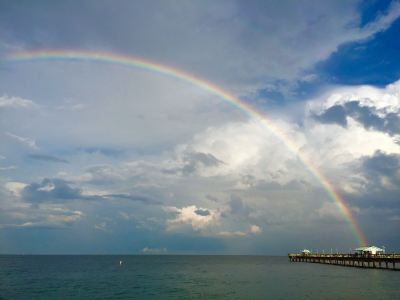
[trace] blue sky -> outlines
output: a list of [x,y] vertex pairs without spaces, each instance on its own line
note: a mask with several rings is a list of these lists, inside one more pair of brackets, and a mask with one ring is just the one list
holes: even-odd
[[344,198],[370,243],[398,251],[400,216],[400,67],[399,63],[400,1],[326,1],[181,1],[56,2],[50,1],[2,1],[0,8],[0,253],[163,253],[282,254],[303,248],[347,250],[359,246],[348,222],[318,181],[287,145],[254,116],[245,113],[220,97],[191,84],[146,70],[92,62],[59,60],[10,62],[5,57],[20,51],[71,49],[137,56],[191,73],[228,91],[251,105],[265,116],[294,144],[297,151],[318,169]]

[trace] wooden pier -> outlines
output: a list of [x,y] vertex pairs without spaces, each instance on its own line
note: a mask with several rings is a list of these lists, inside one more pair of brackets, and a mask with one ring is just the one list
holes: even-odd
[[369,255],[345,254],[288,254],[290,262],[302,262],[315,263],[335,265],[348,267],[369,268],[381,269],[394,270],[400,271],[400,254],[385,254]]

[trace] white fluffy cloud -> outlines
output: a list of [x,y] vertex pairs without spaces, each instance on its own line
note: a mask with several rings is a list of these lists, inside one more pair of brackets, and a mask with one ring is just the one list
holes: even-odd
[[335,105],[342,105],[352,101],[358,101],[362,107],[374,108],[381,116],[391,112],[395,113],[399,113],[400,107],[400,80],[389,84],[385,88],[380,88],[366,85],[356,86],[349,86],[335,87],[324,94],[319,96],[318,98],[308,103],[308,109],[312,112],[321,112]]
[[219,236],[226,237],[245,237],[251,235],[257,235],[261,233],[262,233],[262,228],[256,225],[250,225],[249,230],[247,231],[222,231],[218,233]]
[[19,197],[21,196],[21,193],[23,189],[27,186],[27,184],[20,182],[7,182],[5,185],[5,189],[14,196]]
[[[323,165],[329,169],[342,166],[364,156],[371,156],[377,151],[382,151],[386,153],[400,153],[400,149],[396,137],[400,135],[400,80],[383,88],[377,88],[369,86],[343,87],[335,87],[325,94],[308,103],[308,114],[304,132],[309,143],[309,147],[305,150],[310,152],[309,156],[318,161],[318,165]],[[337,108],[338,112],[334,112],[332,108]]]
[[220,213],[215,210],[198,207],[195,205],[180,208],[174,207],[166,207],[165,210],[174,214],[175,214],[175,218],[167,220],[167,230],[171,231],[179,229],[180,227],[189,225],[192,229],[196,231],[200,231],[214,225],[218,224],[220,217]]
[[28,108],[33,106],[34,104],[35,103],[31,100],[18,97],[3,95],[4,96],[0,96],[0,108]]
[[143,248],[141,252],[144,254],[166,254],[168,252],[167,248],[163,247],[165,248],[157,248],[147,247],[147,246]]
[[261,227],[260,227],[256,225],[251,225],[250,228],[249,232],[253,234],[260,234],[262,231]]

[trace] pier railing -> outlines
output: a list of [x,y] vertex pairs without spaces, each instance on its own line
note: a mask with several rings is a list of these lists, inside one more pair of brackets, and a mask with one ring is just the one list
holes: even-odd
[[324,254],[320,253],[316,254],[317,253],[308,254],[304,254],[292,253],[288,255],[294,257],[320,257],[324,258],[333,257],[347,257],[352,258],[356,257],[361,258],[359,257],[372,258],[400,258],[400,253],[386,254],[364,255],[349,253],[351,254],[342,254],[344,253],[338,254],[334,253],[328,254],[330,253]]
[[361,255],[357,253],[334,253],[328,254],[320,253],[316,254],[312,253],[308,254],[303,254],[293,253],[288,255],[291,262],[304,262],[315,263],[328,264],[352,267],[367,268],[375,268],[396,270],[400,270],[400,253],[374,254],[376,255],[369,254]]

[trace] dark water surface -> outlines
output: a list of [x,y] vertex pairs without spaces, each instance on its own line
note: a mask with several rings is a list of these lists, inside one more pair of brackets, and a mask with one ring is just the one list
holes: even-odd
[[[400,272],[381,270],[373,270],[305,263],[290,263],[286,257],[251,256],[166,256],[0,256],[0,299],[400,299]],[[123,264],[119,265],[121,259]]]

